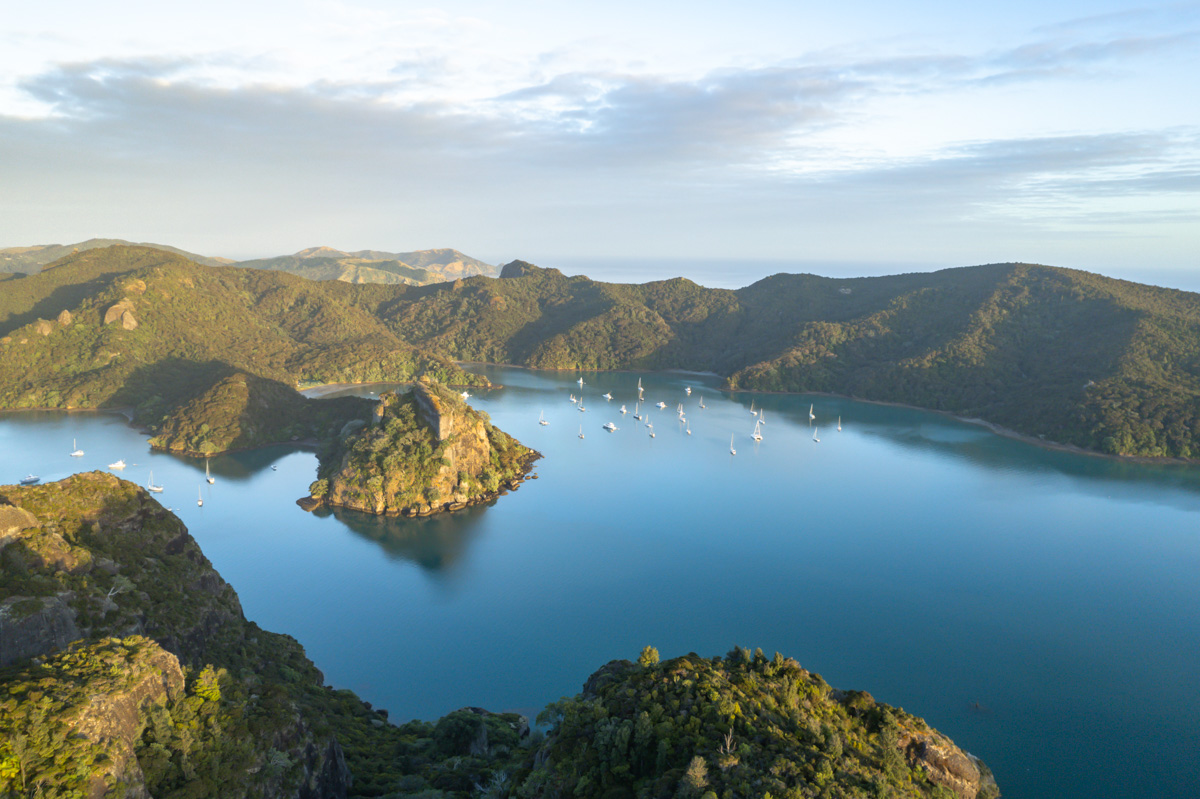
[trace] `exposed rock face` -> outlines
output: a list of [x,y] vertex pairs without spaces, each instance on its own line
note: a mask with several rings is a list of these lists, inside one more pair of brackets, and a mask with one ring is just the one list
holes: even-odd
[[491,425],[485,416],[471,408],[456,393],[439,385],[419,382],[409,395],[385,394],[380,398],[374,424],[349,435],[321,466],[321,478],[312,486],[313,496],[329,505],[379,514],[425,515],[444,510],[454,510],[495,497],[502,488],[516,488],[538,455]]
[[90,796],[99,799],[105,796],[109,785],[123,783],[127,785],[125,797],[150,797],[144,786],[144,775],[133,750],[146,725],[146,711],[150,705],[163,706],[183,692],[185,680],[178,659],[151,642],[147,642],[146,653],[127,663],[126,686],[123,690],[94,694],[79,711],[72,724],[75,733],[87,739],[104,751],[107,761],[101,773],[91,777]]
[[131,311],[126,310],[121,316],[121,321],[122,327],[126,330],[133,330],[138,327],[138,323]]
[[913,736],[901,741],[910,765],[923,767],[930,780],[953,791],[963,799],[974,799],[989,786],[995,788],[994,778],[982,763],[965,752],[943,735],[931,730],[927,733]]
[[60,326],[67,327],[72,323],[73,319],[72,315],[69,310],[64,309],[57,317],[57,321]]
[[76,624],[76,614],[63,596],[41,597],[37,598],[16,596],[7,598],[0,603],[0,666],[6,666],[18,661],[63,649],[72,642],[79,639],[81,634]]
[[109,307],[106,312],[103,319],[103,324],[108,325],[123,320],[123,315],[128,313],[132,316],[132,311],[134,307],[133,301],[126,296],[119,302]]
[[35,324],[35,331],[43,336],[49,336],[53,329],[53,324],[47,320],[43,319],[39,319]]

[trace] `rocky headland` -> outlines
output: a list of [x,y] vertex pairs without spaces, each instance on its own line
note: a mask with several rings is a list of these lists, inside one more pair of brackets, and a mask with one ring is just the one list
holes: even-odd
[[369,422],[353,422],[321,453],[318,479],[310,487],[310,496],[299,501],[308,510],[325,505],[381,515],[422,516],[444,511],[452,511],[492,499],[503,492],[517,488],[540,456],[491,424],[486,414],[470,407],[456,392],[431,380],[420,380],[404,393],[388,392],[380,397]]

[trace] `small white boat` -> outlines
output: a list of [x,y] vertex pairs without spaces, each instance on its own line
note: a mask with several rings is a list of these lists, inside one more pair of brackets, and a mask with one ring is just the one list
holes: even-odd
[[642,383],[639,377],[638,384],[638,400],[640,401],[644,400]]
[[584,381],[582,377],[582,376],[578,379],[577,383],[581,388],[584,384]]
[[635,406],[634,416],[635,420],[641,420],[640,409],[640,403],[636,403]]
[[842,428],[840,418],[840,414],[838,418],[837,431],[841,432]]
[[698,407],[702,409],[706,407],[704,403],[702,395],[701,394],[699,401]]
[[608,430],[606,431],[612,432],[620,429],[611,421],[603,425],[603,429]]
[[161,493],[163,490],[163,486],[159,485],[155,485],[153,481],[153,475],[152,470],[149,475],[148,483],[146,487],[148,491],[155,493]]
[[649,437],[654,438],[656,437],[654,432],[652,423],[648,424],[649,430]]
[[19,481],[19,485],[34,485],[40,481],[40,477],[36,476],[31,473],[24,478]]
[[754,402],[753,399],[750,407],[750,411],[751,415],[757,415],[758,412],[754,409]]
[[693,433],[690,429],[690,423],[687,424],[686,432],[689,436]]
[[760,409],[758,423],[765,425],[765,409],[761,410]]
[[736,450],[734,446],[734,437],[735,436],[731,435],[730,450],[730,455],[736,455]]
[[273,464],[271,467],[272,471],[277,471],[277,466]]
[[601,396],[607,400],[612,400],[612,396],[610,392],[607,392]]
[[578,405],[578,406],[577,410],[581,412],[585,412],[586,410],[583,404],[582,400],[581,400]]
[[201,507],[203,506],[203,501],[200,487],[198,487],[198,497],[197,504],[200,508]]
[[645,417],[645,426],[651,428],[652,428],[652,421],[650,421],[650,419],[648,415]]
[[810,404],[810,408],[809,417],[810,421],[815,420],[815,415],[813,411],[813,406],[814,405]]
[[571,403],[575,403],[578,401],[573,392],[570,396],[569,400]]
[[689,386],[685,388],[685,393],[690,396],[692,392],[692,388]]
[[582,429],[582,425],[580,425],[579,431],[578,438],[583,439],[585,438],[585,436]]
[[122,459],[116,460],[116,462],[109,464],[107,468],[114,470],[121,470],[126,468],[126,462]]
[[466,400],[472,397],[472,395],[467,391],[462,391],[461,394],[461,399]]
[[71,457],[81,457],[85,454],[83,450],[79,449],[75,439],[73,439],[73,450],[70,454]]
[[820,440],[818,436],[818,429],[814,428],[813,439],[814,443],[820,443]]
[[660,409],[664,409],[667,407],[665,402],[661,401],[657,403],[656,402],[656,407]]
[[547,425],[550,423],[544,419],[544,411],[539,413],[539,425]]
[[751,438],[757,442],[761,442],[763,437],[760,432],[759,424],[757,421],[751,437]]
[[620,413],[624,415],[628,413],[627,409],[625,405],[620,406]]
[[211,474],[209,468],[209,462],[206,457],[206,482],[210,484],[210,485],[215,483],[215,478]]

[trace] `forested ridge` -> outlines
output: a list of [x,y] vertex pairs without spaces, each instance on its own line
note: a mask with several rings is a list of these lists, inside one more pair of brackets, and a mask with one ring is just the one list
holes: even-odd
[[[0,407],[82,407],[147,401],[144,374],[129,364],[152,362],[156,384],[177,385],[191,381],[211,359],[256,375],[285,382],[379,380],[424,372],[448,384],[467,380],[449,360],[506,363],[538,368],[578,370],[682,368],[717,372],[736,389],[836,393],[864,399],[899,402],[983,419],[1029,435],[1112,454],[1193,458],[1200,452],[1200,295],[1107,278],[1086,272],[1031,264],[998,264],[884,277],[837,279],[808,275],[776,275],[739,290],[709,289],[682,278],[636,285],[602,283],[515,261],[496,279],[478,276],[427,286],[316,283],[273,273],[193,265],[180,257],[137,248],[114,247],[73,256],[37,275],[7,281],[0,302],[0,353],[13,364],[0,397]],[[139,270],[159,270],[159,289],[185,285],[190,299],[163,305],[153,337],[123,328],[122,315],[102,320],[123,298],[153,308],[162,294],[128,295]],[[74,330],[57,316],[70,308],[85,324]],[[176,354],[187,368],[174,369],[163,349]],[[64,359],[69,367],[59,373],[50,364]],[[207,377],[188,397],[216,381]]]

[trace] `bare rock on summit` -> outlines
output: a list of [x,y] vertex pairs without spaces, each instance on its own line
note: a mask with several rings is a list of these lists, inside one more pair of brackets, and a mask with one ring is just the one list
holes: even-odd
[[60,326],[65,327],[69,326],[73,322],[73,317],[69,310],[64,309],[57,317],[57,321]]
[[126,329],[131,329],[126,324],[123,317],[127,313],[131,315],[134,307],[133,301],[126,297],[119,302],[109,307],[105,314],[103,324],[108,325],[121,320]]

